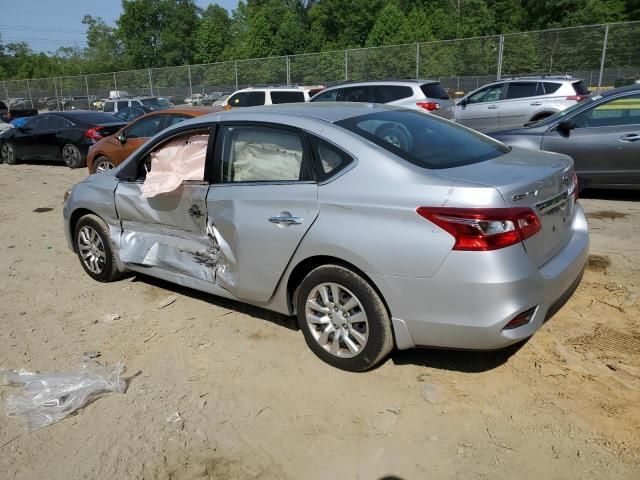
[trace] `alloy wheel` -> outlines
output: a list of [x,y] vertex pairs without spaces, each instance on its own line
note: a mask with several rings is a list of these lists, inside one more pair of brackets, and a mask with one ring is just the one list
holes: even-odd
[[62,153],[63,159],[68,166],[72,167],[78,165],[80,162],[80,153],[77,148],[72,145],[64,145]]
[[82,261],[87,268],[94,274],[99,275],[104,270],[106,263],[106,255],[103,242],[96,230],[89,226],[85,225],[80,230],[78,233],[78,247]]
[[95,172],[98,173],[103,173],[108,171],[114,168],[114,165],[108,160],[100,160],[97,164],[95,168]]
[[9,164],[13,162],[15,159],[15,153],[11,145],[7,144],[3,144],[1,152],[0,152],[2,156],[2,159]]
[[351,291],[336,283],[322,283],[311,290],[306,300],[305,317],[313,337],[322,348],[336,357],[345,358],[352,358],[359,354],[367,344],[369,333],[369,328],[367,316],[361,302]]

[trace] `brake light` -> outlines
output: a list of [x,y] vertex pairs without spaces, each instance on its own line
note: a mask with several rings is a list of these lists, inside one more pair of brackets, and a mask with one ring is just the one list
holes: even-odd
[[440,109],[441,108],[439,103],[435,102],[417,102],[416,105],[421,108],[428,111],[435,111]]
[[454,250],[477,251],[485,251],[494,250],[510,246],[525,240],[540,231],[541,227],[539,219],[532,209],[523,207],[515,208],[460,208],[438,207],[419,207],[415,210],[419,215],[437,225],[452,235],[455,239]]
[[103,129],[105,127],[101,126],[96,126],[84,132],[84,136],[93,140],[99,140],[103,138],[103,136],[99,131]]
[[577,101],[575,102],[580,102],[586,99],[587,97],[588,96],[578,95],[571,95],[573,96],[568,96],[567,95],[566,100]]
[[578,201],[579,190],[579,186],[577,174],[575,170],[573,171],[572,186],[572,191],[570,192],[573,196],[574,200],[574,203]]

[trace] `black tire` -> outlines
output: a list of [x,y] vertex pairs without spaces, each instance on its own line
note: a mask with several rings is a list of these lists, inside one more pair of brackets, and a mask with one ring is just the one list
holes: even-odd
[[[320,359],[333,366],[343,370],[358,372],[369,370],[383,360],[389,354],[393,347],[393,338],[390,319],[386,308],[381,298],[368,282],[349,269],[338,265],[323,265],[312,270],[303,280],[296,293],[296,302],[298,322],[308,346]],[[327,329],[333,329],[328,338],[335,342],[335,325],[329,323],[311,326],[307,320],[307,301],[310,295],[324,284],[336,284],[345,291],[339,293],[351,294],[357,298],[366,316],[367,323],[366,328],[367,339],[364,345],[356,345],[362,349],[349,358],[343,358],[329,351],[319,343]],[[341,350],[349,354],[354,354],[349,351],[343,337],[338,340]],[[360,305],[351,311],[359,311]],[[335,313],[336,317],[343,321],[339,314]],[[356,338],[348,337],[351,341]],[[321,337],[318,341],[315,336]],[[365,325],[360,324],[360,329]]]
[[98,173],[98,169],[101,163],[107,164],[110,165],[110,169],[114,168],[115,166],[111,160],[107,157],[103,155],[97,158],[93,161],[92,168],[92,173]]
[[6,164],[11,165],[15,165],[18,160],[16,154],[15,149],[11,143],[3,143],[1,148],[1,153],[2,159]]
[[[109,233],[109,229],[105,222],[97,216],[89,214],[80,218],[76,225],[74,233],[74,246],[81,264],[87,274],[96,281],[103,282],[110,282],[117,279],[121,274],[118,269]],[[87,238],[87,231],[93,231],[99,238],[102,248],[96,249],[104,253],[104,260],[98,263],[101,271],[95,271],[90,268],[91,261],[85,262],[83,255],[87,253],[87,243],[83,242],[82,235]]]
[[74,145],[69,143],[63,146],[61,152],[64,163],[70,168],[74,169],[76,168],[80,168],[86,165],[86,160],[78,148]]

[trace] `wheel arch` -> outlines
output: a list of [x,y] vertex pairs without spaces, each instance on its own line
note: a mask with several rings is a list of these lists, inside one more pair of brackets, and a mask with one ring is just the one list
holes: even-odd
[[375,282],[361,269],[352,263],[337,257],[328,255],[315,255],[301,260],[291,271],[287,279],[286,291],[287,297],[287,302],[295,316],[296,310],[296,303],[295,294],[302,281],[312,270],[323,265],[336,265],[341,266],[350,270],[362,277],[377,293],[384,305],[390,318],[391,314],[388,304],[381,290]]

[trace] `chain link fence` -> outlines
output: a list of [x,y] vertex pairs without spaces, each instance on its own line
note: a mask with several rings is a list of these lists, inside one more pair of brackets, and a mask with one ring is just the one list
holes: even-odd
[[637,47],[640,43],[640,22],[626,22],[471,38],[264,58],[232,61],[210,64],[146,69],[66,77],[0,81],[0,97],[15,108],[64,109],[69,99],[75,99],[74,106],[86,99],[88,108],[94,108],[94,100],[108,97],[115,90],[122,96],[160,96],[168,98],[175,104],[179,104],[192,94],[230,93],[237,89],[250,86],[285,85],[333,85],[347,81],[426,78],[435,79],[458,96],[494,80],[511,76],[567,74],[584,79],[593,91],[631,84],[640,78],[640,57]]

